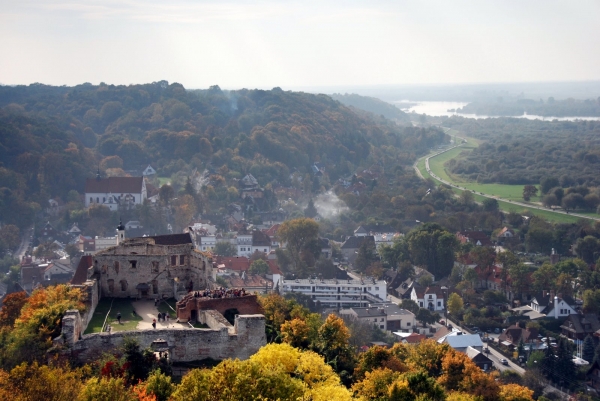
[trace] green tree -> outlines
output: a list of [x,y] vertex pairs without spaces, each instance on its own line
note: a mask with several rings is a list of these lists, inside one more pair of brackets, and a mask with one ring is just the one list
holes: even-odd
[[538,191],[537,187],[533,185],[525,185],[523,191],[523,199],[526,201],[530,201],[532,197],[536,196]]
[[533,286],[535,290],[540,291],[554,289],[556,284],[556,280],[558,273],[555,267],[551,263],[546,262],[532,274],[533,282]]
[[582,359],[583,359],[587,361],[591,364],[593,362],[594,358],[595,345],[592,336],[588,334],[584,340],[582,354]]
[[420,308],[420,309],[416,315],[416,319],[422,323],[423,325],[435,323],[439,318],[439,314],[436,312],[432,312],[427,309],[423,308]]
[[312,218],[316,217],[318,213],[313,201],[313,199],[311,198],[308,203],[307,207],[304,210],[304,216],[308,218]]
[[409,299],[403,299],[401,303],[399,305],[400,307],[409,311],[413,313],[413,314],[417,314],[419,310],[420,309],[418,304],[413,300]]
[[462,299],[459,295],[455,293],[451,293],[449,297],[448,298],[448,310],[450,314],[455,316],[461,311],[464,306],[463,300]]
[[281,224],[278,230],[277,235],[280,241],[286,245],[286,249],[291,261],[293,271],[297,274],[305,274],[306,266],[302,259],[302,253],[306,251],[313,243],[317,242],[319,229],[318,223],[311,219],[307,218],[300,218],[298,219],[288,220]]
[[529,271],[527,266],[521,263],[511,267],[509,270],[509,274],[512,282],[512,287],[516,294],[518,294],[517,298],[520,298],[523,293],[529,284],[528,278]]
[[499,209],[499,205],[497,200],[493,198],[485,198],[482,203],[484,210],[490,212],[497,212]]
[[442,228],[441,226],[435,223],[427,223],[410,232],[407,236],[408,247],[412,261],[416,265],[425,266],[427,270],[437,277],[444,277],[449,275],[454,265],[455,251],[458,246],[458,242],[455,236]]
[[233,244],[229,242],[225,241],[217,241],[213,250],[211,251],[216,255],[225,256],[229,257],[233,256],[237,256],[237,247]]
[[249,270],[251,274],[259,274],[257,275],[266,274],[269,270],[269,268],[268,263],[261,259],[257,259],[251,263]]
[[547,194],[552,188],[559,187],[560,185],[559,180],[555,177],[543,177],[540,182],[540,190],[542,194]]
[[354,265],[360,272],[365,272],[372,263],[376,261],[376,253],[375,242],[365,239],[362,243],[357,252],[357,256],[355,260]]

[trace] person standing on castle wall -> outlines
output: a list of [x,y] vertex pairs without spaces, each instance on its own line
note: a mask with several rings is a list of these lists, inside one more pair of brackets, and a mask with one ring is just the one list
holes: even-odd
[[121,311],[117,312],[117,319],[119,324],[121,324],[121,317],[122,317],[120,312]]
[[156,328],[156,319],[153,319],[152,326],[155,330]]

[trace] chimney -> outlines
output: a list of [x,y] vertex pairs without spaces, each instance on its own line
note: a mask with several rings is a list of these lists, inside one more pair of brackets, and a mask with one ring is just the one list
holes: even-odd
[[554,298],[554,315],[555,319],[557,319],[559,318],[558,307],[558,298],[556,295]]

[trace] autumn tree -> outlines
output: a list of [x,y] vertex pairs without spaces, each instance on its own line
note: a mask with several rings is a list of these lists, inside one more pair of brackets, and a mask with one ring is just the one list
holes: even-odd
[[461,311],[464,306],[464,304],[462,298],[456,293],[451,293],[449,297],[448,298],[448,310],[450,314],[455,316]]
[[3,301],[2,307],[0,310],[0,326],[5,326],[12,327],[15,321],[21,314],[21,310],[27,301],[27,293],[24,291],[7,294]]

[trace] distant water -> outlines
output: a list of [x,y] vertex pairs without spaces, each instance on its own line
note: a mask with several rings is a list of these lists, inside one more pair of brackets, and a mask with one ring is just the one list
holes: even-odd
[[[408,113],[425,114],[431,116],[459,116],[467,118],[481,119],[490,118],[498,118],[502,116],[494,116],[456,113],[448,110],[455,110],[465,106],[469,103],[463,102],[431,101],[400,100],[392,102],[402,109],[404,111]],[[504,117],[519,118],[525,118],[531,120],[536,120],[551,121],[555,120],[562,121],[588,120],[593,121],[600,121],[600,117],[572,117],[568,116],[564,117],[548,117],[525,114],[521,116],[506,116]],[[406,108],[402,106],[406,104]]]

